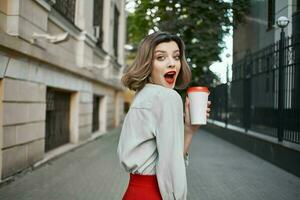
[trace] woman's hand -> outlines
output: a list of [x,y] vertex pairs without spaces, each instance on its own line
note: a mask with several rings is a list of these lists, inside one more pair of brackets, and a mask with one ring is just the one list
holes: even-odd
[[[189,99],[190,98],[186,97],[185,106],[185,131],[190,134],[192,134],[196,132],[200,126],[201,125],[193,125],[191,124],[190,115],[190,110],[189,103],[190,105]],[[207,105],[206,116],[208,118],[210,114],[209,113],[211,109],[208,107],[211,105],[211,101],[208,101]]]

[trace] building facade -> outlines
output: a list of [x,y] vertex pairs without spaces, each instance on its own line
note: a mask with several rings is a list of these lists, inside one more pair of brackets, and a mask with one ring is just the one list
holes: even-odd
[[[211,88],[211,92],[210,96],[212,103],[212,108],[211,117],[216,124],[227,127],[223,134],[215,134],[262,158],[298,176],[299,176],[299,164],[300,130],[300,0],[249,0],[250,3],[249,12],[245,17],[245,21],[237,26],[233,31],[233,51],[232,80],[224,84]],[[275,25],[277,20],[281,16],[289,17],[290,23],[283,30]]]
[[299,10],[300,4],[299,0],[262,0],[258,1],[254,0],[250,0],[249,14],[245,18],[245,23],[238,24],[237,28],[233,32],[233,63],[244,58],[247,52],[255,52],[262,49],[267,46],[279,40],[280,38],[280,29],[276,25],[276,20],[281,16],[288,17],[290,21],[289,25],[285,29],[286,35],[292,35],[294,30],[293,31],[293,26],[295,26],[296,20],[294,16]]
[[[300,129],[299,122],[300,118],[299,114],[300,104],[300,65],[300,0],[264,0],[258,1],[254,0],[250,0],[250,5],[249,12],[245,18],[244,23],[239,24],[233,33],[233,51],[232,80],[230,84],[229,115],[229,122],[249,130],[256,131],[272,137],[278,137],[279,142],[283,139],[295,143],[300,143],[299,133]],[[276,25],[276,20],[281,16],[289,17],[290,23],[283,30],[285,37],[282,41],[280,35],[282,30]]]
[[0,7],[0,144],[0,176],[3,180],[41,161],[52,154],[101,135],[108,129],[119,126],[123,118],[123,89],[120,83],[120,77],[125,64],[124,48],[126,25],[125,0],[0,0]]

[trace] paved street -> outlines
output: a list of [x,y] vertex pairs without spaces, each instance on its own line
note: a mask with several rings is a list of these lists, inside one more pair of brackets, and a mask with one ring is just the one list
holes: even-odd
[[[296,200],[300,199],[300,178],[290,174],[271,164],[233,145],[202,130],[194,138],[190,151],[190,164],[188,168],[188,200],[280,200]],[[119,130],[117,129],[112,132],[92,142],[64,155],[17,179],[13,182],[0,188],[0,200],[119,200],[127,186],[128,176],[120,167],[116,155],[116,148],[119,134]]]

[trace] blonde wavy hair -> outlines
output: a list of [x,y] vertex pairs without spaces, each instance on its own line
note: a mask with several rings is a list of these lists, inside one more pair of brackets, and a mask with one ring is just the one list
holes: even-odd
[[185,55],[185,46],[182,40],[179,36],[171,34],[167,32],[156,32],[149,35],[144,38],[140,44],[137,53],[136,57],[132,65],[127,68],[121,80],[123,84],[131,90],[140,91],[145,85],[145,84],[149,83],[149,79],[152,71],[152,64],[154,57],[154,51],[157,45],[164,42],[169,42],[173,41],[177,43],[180,51],[180,56],[181,68],[179,73],[175,84],[175,88],[180,89],[184,89],[190,81],[191,77],[191,71],[186,60]]

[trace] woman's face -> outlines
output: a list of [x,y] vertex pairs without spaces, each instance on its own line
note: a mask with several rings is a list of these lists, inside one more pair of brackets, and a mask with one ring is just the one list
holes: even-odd
[[154,57],[152,62],[152,66],[153,68],[151,74],[151,79],[152,83],[164,86],[165,87],[173,89],[175,86],[176,80],[178,75],[181,68],[180,51],[178,46],[176,42],[172,41],[168,42],[164,42],[159,44],[155,47],[154,53]]

